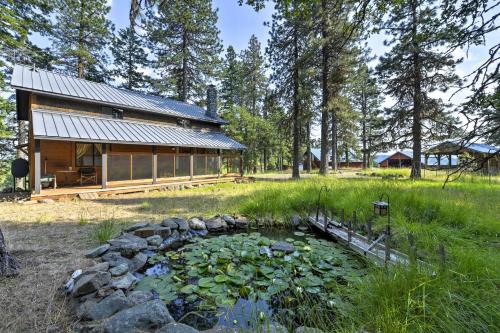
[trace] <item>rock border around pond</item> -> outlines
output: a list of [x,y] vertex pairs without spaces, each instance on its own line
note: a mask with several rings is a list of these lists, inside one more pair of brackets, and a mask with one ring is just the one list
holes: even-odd
[[[204,236],[210,233],[218,234],[235,230],[244,230],[250,226],[250,221],[245,216],[224,214],[205,219],[201,217],[186,219],[175,217],[166,218],[160,223],[137,223],[124,230],[120,235],[97,247],[88,251],[86,257],[96,260],[95,266],[75,271],[65,286],[66,292],[71,296],[77,317],[80,321],[75,330],[82,332],[106,333],[149,332],[198,332],[198,330],[180,323],[176,324],[169,312],[165,303],[158,299],[158,296],[150,292],[132,290],[138,279],[133,274],[144,268],[149,258],[155,255],[157,251],[175,250],[183,245],[185,241],[196,236]],[[293,251],[291,244],[281,242],[274,245],[281,250]],[[304,226],[299,216],[292,217],[293,227]],[[287,332],[285,328],[274,322],[273,331],[280,332]],[[224,331],[226,328],[215,327],[206,332]],[[232,328],[233,332],[239,331]]]

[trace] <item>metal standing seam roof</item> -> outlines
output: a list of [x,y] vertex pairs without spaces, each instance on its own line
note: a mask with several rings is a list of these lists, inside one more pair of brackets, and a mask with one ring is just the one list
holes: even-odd
[[205,114],[205,109],[195,105],[158,96],[150,95],[139,92],[117,88],[103,83],[99,83],[73,77],[41,69],[35,69],[32,67],[16,64],[12,75],[11,86],[14,88],[32,91],[63,97],[70,98],[107,105],[144,111],[220,124],[226,123],[221,117],[210,117]]
[[72,113],[63,113],[38,109],[32,111],[33,130],[35,139],[67,140],[72,141],[114,143],[158,145],[225,149],[235,149],[240,150],[246,147],[220,132],[181,128],[142,122],[90,116]]

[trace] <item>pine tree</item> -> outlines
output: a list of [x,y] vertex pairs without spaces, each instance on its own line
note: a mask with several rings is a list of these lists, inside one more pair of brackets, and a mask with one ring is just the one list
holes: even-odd
[[377,86],[376,80],[372,72],[366,64],[367,58],[362,58],[361,63],[356,70],[350,83],[349,92],[350,102],[354,109],[359,115],[359,124],[361,131],[360,135],[362,144],[363,168],[366,168],[371,165],[371,157],[375,145],[376,148],[380,135],[380,128],[382,120],[379,116],[379,110],[381,99],[379,90]]
[[224,107],[228,108],[234,105],[241,105],[242,87],[241,62],[238,57],[233,47],[230,45],[227,49],[223,67],[221,81],[222,81],[221,94],[222,103]]
[[422,139],[437,134],[444,135],[448,134],[454,120],[445,111],[445,106],[440,100],[429,98],[429,93],[437,90],[446,91],[449,86],[456,85],[460,80],[452,71],[457,63],[450,54],[443,53],[439,48],[445,47],[447,42],[447,36],[444,32],[444,28],[438,19],[435,0],[410,0],[405,2],[395,1],[390,3],[388,19],[382,24],[382,28],[393,37],[386,43],[393,48],[380,59],[380,63],[377,68],[382,82],[386,88],[385,92],[393,97],[396,101],[394,105],[387,110],[389,129],[395,140],[405,143],[411,138],[413,149],[413,162],[411,176],[415,179],[421,178],[421,165]]
[[166,0],[161,2],[157,9],[149,12],[148,17],[148,27],[150,47],[157,57],[156,68],[160,78],[154,83],[154,88],[158,93],[168,95],[182,101],[193,100],[200,103],[205,102],[206,85],[209,80],[214,78],[217,74],[220,63],[219,55],[222,50],[221,42],[219,38],[219,31],[216,26],[217,20],[217,11],[212,8],[211,1],[201,0],[184,1],[180,0]]
[[337,169],[337,124],[338,120],[333,102],[339,99],[340,88],[332,87],[332,83],[338,86],[345,84],[346,77],[344,73],[345,68],[339,65],[345,55],[350,53],[354,43],[359,39],[369,12],[369,0],[360,1],[344,0],[321,0],[315,8],[316,15],[313,19],[319,40],[320,54],[322,96],[321,119],[321,155],[320,174],[327,174],[328,138],[328,125],[330,120],[332,127],[332,168]]
[[310,38],[310,33],[308,29],[306,17],[308,12],[308,5],[299,1],[291,1],[288,5],[281,3],[277,3],[276,7],[276,12],[273,17],[269,43],[267,50],[273,70],[271,79],[275,84],[277,88],[277,92],[284,104],[290,111],[291,117],[293,143],[292,152],[293,161],[292,166],[292,178],[300,178],[299,165],[302,159],[302,155],[300,151],[302,118],[300,97],[301,81],[301,73],[307,66],[305,49]]
[[97,0],[56,0],[55,5],[56,10],[55,21],[51,34],[51,38],[54,48],[58,54],[59,63],[65,70],[75,73],[78,77],[102,82],[108,79],[108,75],[106,67],[108,60],[106,50],[111,40],[113,27],[112,22],[105,16],[109,13],[110,8],[105,1]]
[[243,99],[242,103],[253,115],[257,115],[262,105],[267,84],[267,78],[264,71],[264,60],[261,51],[261,47],[260,43],[255,35],[252,35],[249,41],[248,48],[241,53],[241,65],[242,76],[245,80],[245,89],[243,89]]
[[143,40],[130,28],[120,29],[118,33],[114,38],[111,50],[114,58],[114,64],[116,68],[113,71],[113,75],[118,78],[124,80],[120,87],[132,90],[143,89],[148,81],[148,76],[139,70],[140,66],[144,67],[149,65],[146,52],[144,49]]

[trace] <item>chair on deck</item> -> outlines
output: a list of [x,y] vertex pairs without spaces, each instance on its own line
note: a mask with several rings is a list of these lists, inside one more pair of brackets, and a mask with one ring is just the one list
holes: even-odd
[[40,181],[42,188],[46,188],[50,186],[51,182],[52,183],[52,187],[55,189],[57,188],[57,184],[56,175],[54,174],[47,173],[43,175],[42,175],[40,179]]
[[79,169],[80,175],[79,182],[80,180],[80,185],[82,185],[87,182],[90,182],[97,185],[97,174],[95,168],[91,167],[84,167]]

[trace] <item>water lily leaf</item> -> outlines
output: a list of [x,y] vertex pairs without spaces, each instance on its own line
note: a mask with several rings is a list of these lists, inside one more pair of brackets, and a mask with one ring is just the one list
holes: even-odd
[[215,294],[219,294],[223,293],[225,288],[224,289],[224,285],[218,284],[220,285],[214,285],[214,286],[210,288],[210,292]]
[[321,291],[319,287],[308,287],[304,290],[306,290],[306,292],[313,294],[317,294]]
[[217,306],[222,307],[230,307],[234,305],[235,301],[234,299],[226,296],[220,295],[215,298],[215,302]]
[[198,284],[200,287],[205,288],[209,288],[214,286],[215,284],[213,280],[213,278],[209,277],[205,277],[200,279],[199,278]]
[[298,231],[294,232],[294,235],[300,237],[306,236],[305,235],[305,233]]
[[252,290],[248,286],[244,286],[239,289],[239,293],[241,297],[248,297],[248,296]]
[[180,289],[179,291],[184,294],[191,294],[196,290],[196,286],[194,285],[188,284]]
[[214,278],[215,282],[220,283],[222,283],[228,280],[227,276],[223,275],[216,275]]

